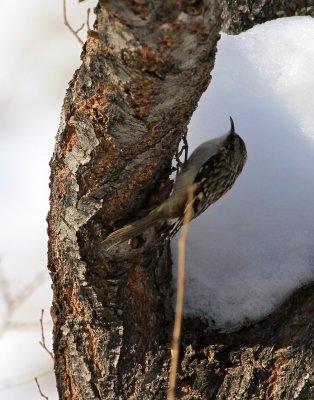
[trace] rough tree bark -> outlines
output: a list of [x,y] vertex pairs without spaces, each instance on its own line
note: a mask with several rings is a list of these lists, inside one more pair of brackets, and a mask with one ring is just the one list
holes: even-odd
[[[153,229],[145,235],[145,244],[139,242],[137,247],[121,246],[115,255],[105,253],[98,245],[112,229],[146,212],[148,208],[159,203],[170,191],[168,178],[172,158],[200,97],[209,83],[220,31],[236,34],[262,22],[283,16],[300,15],[314,15],[314,1],[264,0],[205,1],[169,0],[140,1],[100,0],[96,9],[97,21],[83,49],[81,67],[76,71],[66,94],[54,153],[51,163],[51,208],[48,216],[49,232],[49,268],[53,284],[53,304],[55,368],[60,399],[165,399],[166,393],[170,352],[169,347],[173,314],[171,306],[171,260],[169,248]],[[299,291],[273,315],[264,321],[236,333],[224,335],[209,330],[205,324],[196,319],[183,321],[182,355],[178,381],[178,399],[314,399],[313,376],[313,286]]]

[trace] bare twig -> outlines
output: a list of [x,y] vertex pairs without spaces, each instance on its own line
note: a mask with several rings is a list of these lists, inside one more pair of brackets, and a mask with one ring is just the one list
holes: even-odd
[[53,360],[54,360],[54,356],[52,352],[47,348],[45,341],[44,329],[43,322],[44,313],[44,309],[42,309],[41,312],[40,324],[41,330],[41,335],[42,339],[39,343],[43,349],[47,352],[52,359]]
[[176,380],[178,364],[181,331],[183,308],[185,276],[185,254],[189,223],[192,217],[193,195],[193,186],[189,189],[188,200],[184,215],[182,231],[178,244],[179,248],[178,265],[177,292],[175,321],[174,325],[172,343],[172,352],[170,372],[168,389],[167,400],[175,400],[176,384]]
[[45,400],[49,400],[47,396],[43,394],[43,393],[39,384],[37,377],[35,377],[35,381],[39,392],[42,398],[47,399]]
[[84,43],[83,41],[78,34],[83,28],[85,26],[84,22],[81,26],[81,27],[76,30],[74,30],[68,21],[67,17],[67,13],[66,0],[63,0],[63,17],[65,26],[67,27],[76,38],[82,46]]
[[90,13],[91,9],[89,7],[87,10],[87,19],[86,23],[88,31],[91,31],[89,21],[90,17]]

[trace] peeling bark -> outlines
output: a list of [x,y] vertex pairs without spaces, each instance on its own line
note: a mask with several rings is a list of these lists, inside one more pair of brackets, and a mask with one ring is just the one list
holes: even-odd
[[[154,229],[144,234],[145,241],[134,246],[120,245],[116,252],[106,253],[100,243],[114,228],[148,212],[151,207],[160,203],[170,190],[169,176],[171,161],[199,99],[209,83],[220,31],[238,33],[258,23],[285,15],[314,14],[313,2],[297,1],[181,1],[177,0],[136,1],[102,0],[96,8],[97,21],[83,49],[81,66],[75,73],[66,94],[54,153],[51,163],[51,207],[48,217],[49,247],[49,268],[53,284],[53,304],[55,368],[60,399],[164,399],[166,392],[170,352],[169,347],[173,314],[171,303],[171,260],[169,248]],[[313,294],[310,287],[301,290],[274,315],[255,326],[233,334],[225,335],[211,331],[198,319],[185,320],[182,342],[182,359],[178,383],[178,398],[191,399],[313,399],[313,343],[311,339],[313,332]]]

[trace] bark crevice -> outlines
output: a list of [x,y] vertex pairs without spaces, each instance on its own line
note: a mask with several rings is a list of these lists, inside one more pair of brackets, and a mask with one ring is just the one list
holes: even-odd
[[[49,270],[52,277],[55,368],[60,399],[164,399],[167,387],[172,319],[171,257],[169,248],[154,228],[147,232],[137,248],[121,244],[115,254],[100,249],[99,244],[112,229],[146,212],[154,204],[158,204],[170,186],[168,178],[173,157],[199,99],[210,81],[220,31],[238,33],[258,23],[285,15],[314,14],[312,3],[304,1],[227,1],[223,2],[201,1],[137,1],[101,0],[96,8],[97,22],[83,49],[81,67],[76,71],[65,96],[54,154],[51,163],[51,206],[48,218],[49,248]],[[211,331],[200,319],[185,320],[182,341],[182,359],[178,383],[179,397],[189,399],[281,399],[285,398],[308,399],[313,395],[311,358],[313,354],[312,287],[301,289],[276,314],[252,327],[227,335]]]

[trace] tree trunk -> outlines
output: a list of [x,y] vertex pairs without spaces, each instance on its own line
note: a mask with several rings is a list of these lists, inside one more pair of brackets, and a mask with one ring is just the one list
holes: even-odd
[[[313,2],[299,1],[199,1],[167,0],[141,1],[101,0],[96,8],[97,21],[83,49],[81,67],[75,73],[65,97],[54,155],[51,161],[51,208],[48,216],[49,248],[49,267],[53,284],[53,304],[55,368],[60,399],[164,399],[166,395],[170,352],[169,346],[173,316],[171,296],[171,257],[169,248],[154,229],[145,234],[145,244],[123,245],[115,252],[105,252],[100,243],[113,229],[145,213],[164,199],[171,187],[168,178],[173,157],[199,99],[209,83],[220,31],[238,33],[258,23],[287,15],[314,15]],[[182,356],[178,379],[178,399],[314,399],[313,379],[313,286],[299,290],[276,314],[254,326],[232,334],[217,334],[197,319],[183,321]]]

